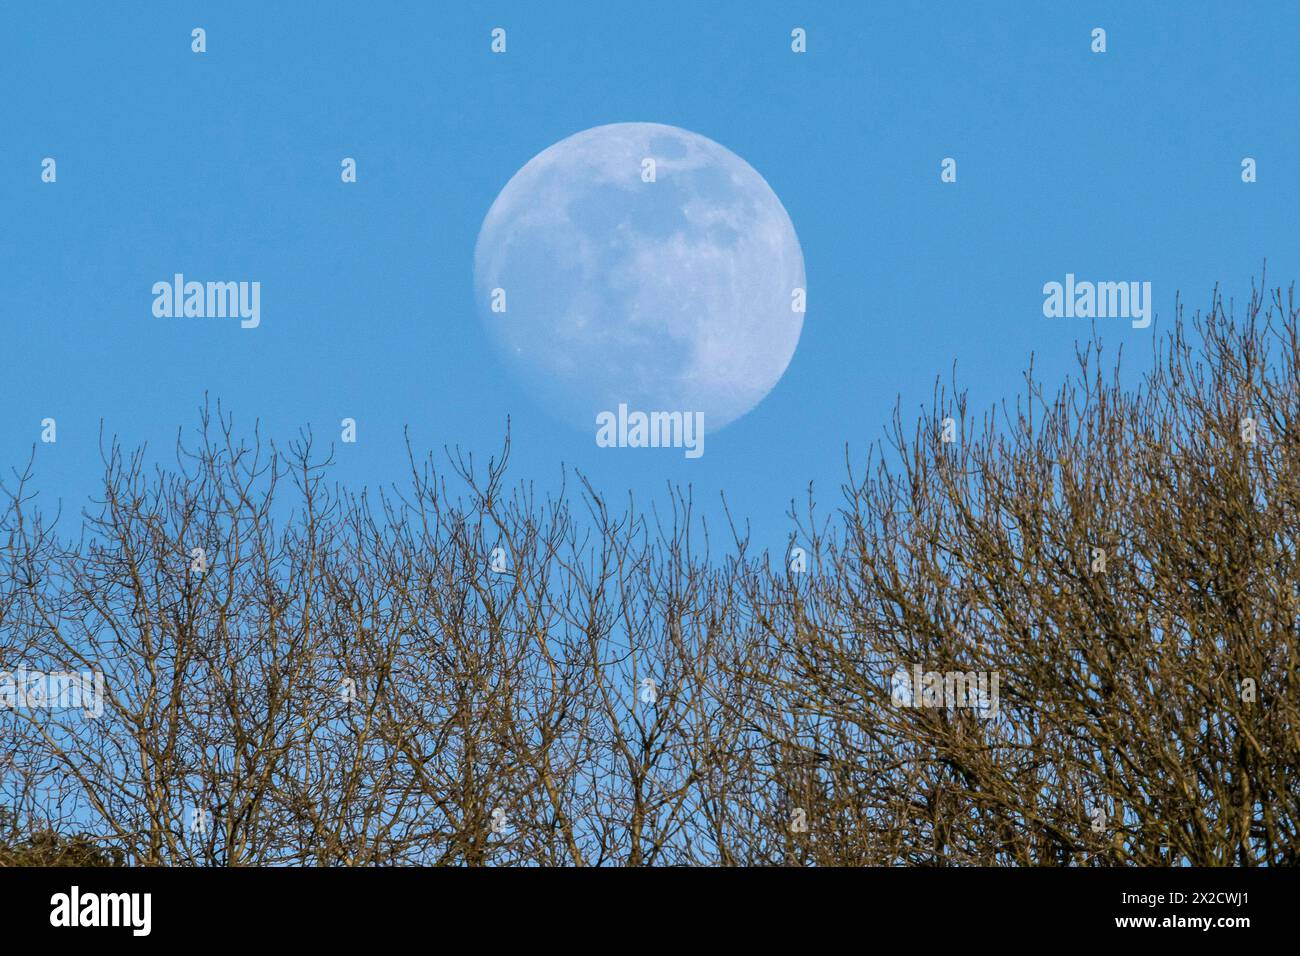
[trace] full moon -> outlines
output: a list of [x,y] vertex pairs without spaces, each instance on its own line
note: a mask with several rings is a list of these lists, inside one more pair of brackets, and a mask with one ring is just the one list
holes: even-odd
[[598,413],[618,410],[703,412],[705,429],[713,432],[745,414],[766,396],[786,370],[802,333],[805,273],[802,254],[790,217],[769,185],[747,162],[714,141],[684,129],[652,123],[620,123],[592,128],[564,139],[536,155],[511,178],[486,214],[475,248],[475,283],[481,318],[505,362],[551,412],[583,429],[593,429]]

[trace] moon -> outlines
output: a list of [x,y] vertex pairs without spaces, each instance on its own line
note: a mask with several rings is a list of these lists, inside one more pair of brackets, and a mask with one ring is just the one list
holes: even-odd
[[481,319],[503,360],[546,409],[581,429],[593,429],[596,415],[625,403],[631,411],[703,412],[705,429],[713,432],[747,413],[771,391],[788,367],[802,333],[805,277],[803,255],[789,215],[767,182],[739,156],[704,136],[673,126],[639,122],[597,126],[563,139],[535,156],[511,178],[487,212],[474,249],[475,288]]

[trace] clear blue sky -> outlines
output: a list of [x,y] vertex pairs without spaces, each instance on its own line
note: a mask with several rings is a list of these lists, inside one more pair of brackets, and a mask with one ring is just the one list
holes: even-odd
[[[1287,282],[1299,272],[1300,3],[1108,3],[610,2],[263,4],[5,2],[0,18],[0,467],[25,462],[45,416],[59,421],[58,445],[37,445],[37,469],[44,500],[80,505],[97,471],[97,427],[166,451],[178,426],[192,426],[205,391],[280,439],[308,423],[329,440],[344,416],[359,421],[358,444],[339,446],[340,480],[373,486],[404,477],[403,426],[422,449],[458,444],[485,456],[498,448],[507,415],[514,417],[514,475],[554,488],[564,461],[614,495],[660,496],[666,481],[693,483],[701,501],[726,491],[734,510],[779,548],[787,501],[815,479],[824,504],[836,503],[846,441],[859,452],[881,435],[897,396],[911,414],[953,366],[979,406],[1015,393],[1032,352],[1049,381],[1065,373],[1088,320],[1044,319],[1042,285],[1072,272],[1083,278],[1151,281],[1158,320],[1152,330],[1102,320],[1107,340],[1143,356],[1181,288],[1192,305],[1204,305],[1216,280],[1241,298],[1266,257],[1272,278]],[[597,449],[592,437],[551,419],[502,368],[474,311],[474,240],[491,201],[520,166],[548,145],[592,125],[649,120],[693,129],[735,151],[764,176],[789,211],[805,255],[809,302],[801,343],[783,380],[751,414],[708,439],[704,456]],[[150,285],[179,271],[198,279],[256,279],[262,283],[262,327],[154,318]],[[340,183],[341,157],[357,158],[359,183]],[[508,54],[490,54],[489,31],[508,29]],[[790,53],[790,29],[808,30],[808,54]],[[958,183],[940,183],[940,160],[958,159]],[[208,53],[190,52],[192,27],[207,29]],[[39,181],[44,156],[57,158],[57,184]],[[1108,52],[1090,53],[1090,30],[1106,28]],[[1258,183],[1242,184],[1240,161],[1257,159]]]

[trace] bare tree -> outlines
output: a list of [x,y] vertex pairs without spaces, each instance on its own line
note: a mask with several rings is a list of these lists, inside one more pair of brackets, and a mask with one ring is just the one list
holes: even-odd
[[31,465],[13,474],[0,501],[0,673],[102,674],[102,714],[15,698],[0,710],[0,863],[80,861],[161,865],[1272,865],[1300,863],[1300,701],[1297,694],[1300,338],[1293,292],[1258,288],[1239,319],[1216,292],[1208,313],[1178,320],[1135,385],[1095,338],[1078,349],[1078,372],[1052,392],[1029,373],[1021,396],[975,420],[961,391],[937,388],[931,408],[909,427],[897,410],[886,440],[863,456],[848,453],[842,504],[823,515],[809,492],[787,549],[757,547],[736,519],[717,540],[688,491],[673,489],[651,509],[616,508],[580,476],[548,497],[507,479],[510,442],[484,467],[465,455],[411,457],[405,484],[356,494],[330,484],[331,458],[305,433],[283,449],[205,407],[195,435],[178,438],[174,465],[150,467],[148,453],[105,441],[103,491],[75,524],[37,508]]

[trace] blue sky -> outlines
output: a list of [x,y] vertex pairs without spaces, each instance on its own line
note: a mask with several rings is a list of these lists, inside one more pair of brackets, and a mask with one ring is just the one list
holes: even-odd
[[[358,420],[358,443],[338,446],[340,481],[378,486],[405,477],[404,427],[420,449],[456,444],[485,456],[498,449],[508,415],[513,419],[513,476],[556,488],[564,461],[614,497],[661,498],[666,482],[692,484],[700,502],[723,492],[763,541],[782,546],[787,503],[815,480],[823,506],[837,504],[847,442],[858,455],[881,435],[897,398],[909,419],[953,368],[979,408],[1016,393],[1031,353],[1048,382],[1067,372],[1088,320],[1044,318],[1042,285],[1072,272],[1084,279],[1151,281],[1158,320],[1151,330],[1098,319],[1105,338],[1139,360],[1172,312],[1175,292],[1201,307],[1216,282],[1241,299],[1267,257],[1271,279],[1288,284],[1299,268],[1300,6],[1293,3],[907,3],[807,2],[211,4],[8,2],[0,10],[0,468],[25,463],[46,416],[58,419],[59,443],[37,446],[37,484],[47,504],[81,505],[98,471],[98,422],[127,441],[168,451],[178,426],[192,427],[205,392],[269,435],[288,440],[305,424],[329,441],[345,416]],[[767,180],[790,214],[804,253],[809,302],[801,342],[783,379],[753,412],[714,436],[698,461],[672,451],[597,449],[593,437],[552,419],[502,367],[475,312],[472,252],[484,215],[507,180],[537,152],[582,129],[625,120],[667,123],[705,135],[741,156]],[[262,326],[154,318],[150,286],[178,271],[197,279],[257,279],[262,285]],[[508,29],[508,54],[490,53],[490,30]],[[340,183],[339,161],[356,157],[359,182]],[[808,53],[790,52],[791,28],[807,29]],[[191,53],[190,30],[205,27],[209,52]],[[958,160],[958,182],[940,183],[942,158]],[[1092,28],[1107,29],[1107,53],[1089,52]],[[41,159],[57,159],[57,183],[41,183]],[[1257,159],[1258,182],[1241,182],[1241,159]]]

